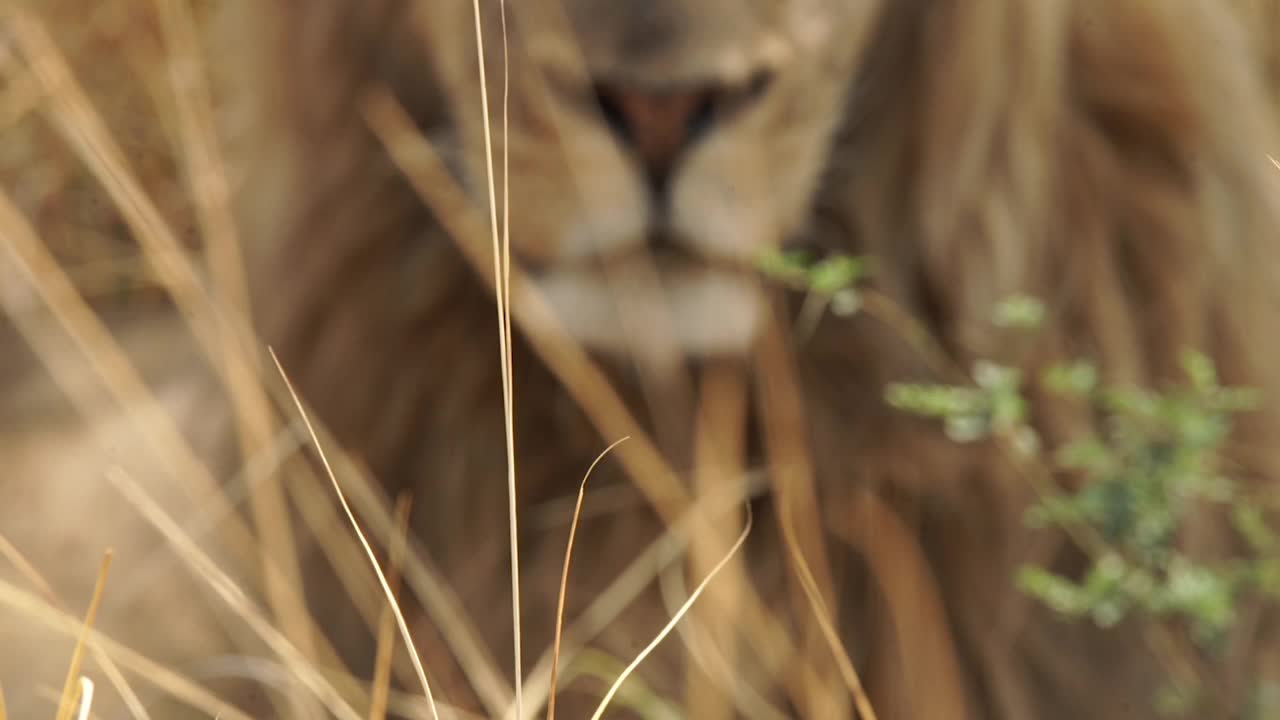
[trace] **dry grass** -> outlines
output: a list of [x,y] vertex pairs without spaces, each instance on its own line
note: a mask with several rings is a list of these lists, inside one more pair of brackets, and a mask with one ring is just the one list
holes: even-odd
[[[4,93],[0,96],[0,180],[86,294],[103,303],[125,305],[162,299],[156,280],[123,223],[119,208],[110,202],[58,132],[39,116],[49,94],[18,54],[7,30],[0,46],[0,63],[5,69]],[[173,111],[164,89],[164,76],[156,70],[165,66],[158,21],[146,4],[121,2],[86,3],[81,0],[40,0],[17,5],[38,13],[81,83],[91,90],[93,104],[105,119],[107,128],[131,162],[146,193],[162,211],[186,249],[194,250],[199,243],[192,196],[182,179],[172,141]],[[193,5],[203,18],[214,3],[202,2]]]
[[[789,559],[800,581],[797,598],[812,609],[803,633],[787,639],[734,563],[752,519],[739,532],[744,491],[722,480],[742,474],[741,419],[747,411],[743,378],[710,374],[703,381],[694,493],[685,488],[592,359],[569,339],[510,254],[510,217],[497,218],[496,161],[489,147],[488,215],[472,206],[390,93],[374,92],[361,108],[370,127],[494,293],[500,341],[509,475],[515,686],[510,687],[481,643],[469,617],[429,561],[403,543],[405,515],[374,490],[355,461],[337,452],[321,427],[312,428],[299,397],[261,373],[261,356],[247,330],[248,298],[240,249],[228,203],[235,186],[216,133],[217,88],[208,82],[205,58],[213,51],[201,31],[214,2],[42,0],[14,5],[0,17],[0,234],[8,260],[0,265],[0,289],[15,326],[66,388],[80,387],[72,375],[90,371],[121,407],[140,409],[138,429],[162,466],[207,498],[220,498],[220,484],[165,414],[96,311],[167,302],[180,306],[234,400],[242,453],[254,459],[297,432],[275,407],[293,401],[324,464],[325,477],[314,477],[299,463],[285,463],[279,474],[288,480],[254,483],[248,499],[252,524],[242,522],[225,497],[214,505],[237,555],[260,566],[264,587],[251,591],[241,586],[126,472],[111,468],[107,477],[241,621],[268,648],[291,680],[276,708],[289,717],[309,717],[323,711],[339,718],[466,715],[433,697],[429,658],[420,658],[398,599],[402,579],[491,717],[525,720],[544,707],[553,718],[560,667],[586,656],[589,643],[645,588],[688,553],[692,570],[705,580],[673,602],[672,619],[605,692],[595,717],[601,717],[631,671],[690,613],[685,640],[701,672],[691,674],[684,703],[693,717],[712,717],[749,706],[760,717],[782,716],[733,682],[735,655],[797,645],[816,668],[793,694],[797,705],[875,719],[858,673],[834,630],[826,539],[808,519],[823,517],[802,448],[793,381],[778,337],[765,345],[763,408],[774,484],[748,490],[777,497]],[[511,355],[513,328],[519,328],[605,437],[629,438],[609,446],[670,530],[635,557],[580,616],[556,619],[555,643],[525,673],[520,636],[514,407]],[[0,581],[0,609],[78,638],[56,717],[88,713],[95,687],[81,676],[82,652],[93,658],[136,718],[148,716],[125,678],[126,672],[212,716],[246,717],[186,676],[121,647],[92,629],[107,564],[84,621],[74,618],[22,555],[0,536],[0,552],[32,589]],[[306,609],[289,505],[296,505],[379,641],[374,683],[365,687],[342,662]],[[955,651],[945,648],[913,660],[937,681],[938,707],[959,704],[958,669],[930,658],[953,658]],[[887,594],[929,599],[928,579],[899,569],[882,575],[904,580]],[[841,539],[855,547],[901,532],[892,523]],[[560,613],[577,523],[587,494],[584,478],[567,543]],[[389,691],[392,676],[419,684],[426,701]],[[750,645],[734,648],[722,640],[735,625],[749,626]],[[1273,6],[1254,2],[1260,26],[1277,28]],[[904,645],[924,649],[945,639],[914,636]],[[33,305],[50,309],[54,322],[44,324],[28,311]],[[354,536],[325,535],[340,520],[350,523]],[[330,488],[337,493],[345,519],[322,499]],[[1263,34],[1261,43],[1279,69],[1280,55]],[[392,622],[403,640],[403,656],[393,652]],[[937,616],[941,608],[919,600],[919,612]],[[487,108],[489,94],[482,74],[477,94]],[[689,610],[704,593],[708,611]],[[258,589],[266,599],[266,610],[252,600]],[[79,355],[68,358],[67,336]]]
[[376,554],[362,530],[339,484],[326,453],[320,443],[312,423],[304,409],[301,401],[273,352],[272,359],[281,375],[288,384],[289,393],[305,423],[310,437],[315,445],[334,490],[350,523],[367,555],[368,559],[376,574],[395,618],[425,695],[430,706],[433,720],[440,720],[432,691],[420,655],[416,649],[406,620],[397,600],[395,592],[380,566]]
[[93,594],[83,624],[83,628],[77,640],[61,695],[56,720],[70,720],[79,707],[81,718],[85,715],[92,703],[92,684],[85,684],[80,674],[87,638],[91,630],[101,602],[111,562],[111,552],[107,551],[104,556],[94,588]]
[[[227,203],[232,184],[221,162],[213,121],[213,92],[205,80],[200,25],[209,5],[157,2],[152,9],[109,1],[85,19],[82,3],[57,0],[36,6],[18,5],[6,12],[6,89],[0,109],[6,131],[0,144],[0,166],[6,192],[0,199],[11,269],[33,294],[7,303],[17,328],[66,388],[76,388],[77,366],[87,364],[121,407],[146,409],[139,429],[164,465],[217,498],[217,483],[166,417],[95,311],[145,302],[174,302],[183,309],[207,354],[219,366],[235,400],[245,457],[257,457],[278,432],[267,399],[271,391],[254,370],[256,356],[242,320],[248,309],[240,254]],[[675,531],[692,536],[704,509],[688,503],[670,471],[589,358],[571,343],[549,342],[542,349],[604,427],[638,439],[624,460],[673,522],[673,535],[640,553],[634,565],[574,623],[528,677],[536,701],[525,707],[519,635],[516,639],[516,689],[504,691],[441,585],[422,561],[405,560],[406,579],[440,624],[477,684],[493,715],[527,717],[552,696],[556,663],[569,660],[652,578],[655,553],[671,564],[682,545]],[[281,483],[260,483],[250,497],[254,529],[229,521],[241,553],[261,556],[271,616],[258,609],[247,594],[127,472],[110,468],[108,478],[247,626],[283,661],[293,683],[279,710],[293,716],[309,716],[316,700],[335,717],[358,718],[350,688],[340,689],[320,669],[318,657],[333,658],[296,592],[300,577]],[[538,336],[554,325],[544,305],[510,262],[508,217],[498,239],[491,173],[492,260],[504,370],[504,408],[510,423],[512,412],[510,353],[513,315]],[[176,673],[167,672],[91,631],[92,611],[82,630],[58,716],[71,717],[80,655],[87,646],[107,669],[117,660],[131,672],[214,715],[241,717]],[[5,584],[0,599],[11,611],[33,616],[65,633],[72,627],[33,567],[25,573],[45,598]],[[624,678],[675,625],[745,539],[745,531],[712,568],[664,630],[606,694],[597,715],[602,714]],[[328,468],[331,481],[389,600],[408,648],[413,646],[392,589],[340,488],[334,468]],[[414,148],[394,105],[374,98],[368,116],[397,146]],[[513,592],[518,601],[514,445],[509,442]],[[370,705],[374,717],[387,708],[384,659]],[[70,362],[56,338],[66,333],[82,356]],[[52,326],[26,314],[36,303],[53,311]],[[463,220],[462,245],[479,236],[475,220]],[[411,655],[421,685],[431,703],[425,668]],[[371,521],[395,536],[384,507]],[[82,683],[83,712],[91,702],[92,683]],[[113,52],[124,48],[123,62],[99,62]],[[236,515],[226,506],[214,510],[227,520]],[[130,703],[134,717],[146,717],[141,705]],[[20,568],[24,561],[15,550],[8,556]],[[450,217],[470,217],[458,204]],[[319,431],[310,430],[314,444],[323,447]],[[208,274],[212,291],[200,279]]]
[[402,495],[397,502],[396,511],[398,534],[390,549],[388,561],[389,565],[387,573],[390,591],[387,604],[380,613],[377,637],[377,651],[372,682],[372,694],[368,716],[370,720],[381,720],[386,717],[391,685],[391,665],[394,649],[396,626],[393,608],[398,608],[399,572],[407,541],[410,504],[409,495]]
[[[538,356],[548,365],[604,435],[634,439],[618,448],[618,455],[633,481],[668,522],[674,526],[683,508],[696,507],[664,459],[597,366],[578,345],[571,340],[539,293],[518,267],[495,267],[492,275],[485,271],[490,257],[483,247],[483,224],[428,142],[417,132],[405,112],[388,92],[371,93],[365,109],[366,117],[414,188],[437,214],[474,268],[493,286],[500,287],[497,277],[505,281],[511,315],[523,330]],[[816,625],[807,650],[809,658],[823,658],[815,667],[825,666],[829,657],[836,657],[842,680],[867,718],[875,717],[851,662],[834,633],[828,602],[821,597],[824,588],[831,588],[829,578],[815,578],[807,558],[812,550],[801,547],[799,538],[793,533],[787,535],[792,559],[801,573],[803,594],[813,608]],[[842,695],[816,678],[806,691],[820,707],[840,707]],[[736,598],[747,618],[769,617],[753,589],[741,584]],[[810,477],[798,476],[793,465],[780,465],[784,470],[774,490],[784,487],[787,498],[812,483]],[[798,441],[791,434],[797,422],[777,423],[777,437],[790,444]],[[781,514],[817,512],[811,498],[806,508],[784,510]],[[776,632],[762,644],[783,645]],[[709,520],[703,517],[696,534],[707,531]],[[812,640],[818,636],[828,647],[818,648]],[[786,368],[774,368],[765,374],[787,373]]]

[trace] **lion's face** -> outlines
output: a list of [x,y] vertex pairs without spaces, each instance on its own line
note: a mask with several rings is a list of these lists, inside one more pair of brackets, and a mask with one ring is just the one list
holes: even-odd
[[[858,46],[877,0],[540,0],[508,4],[510,68],[509,133],[512,245],[571,333],[588,347],[616,352],[673,340],[675,349],[694,355],[742,352],[762,325],[763,305],[748,268],[758,254],[801,237],[856,61]],[[488,185],[470,2],[447,27],[436,23],[435,65],[453,106],[458,166],[477,202],[488,207]],[[501,39],[494,3],[484,3],[488,73],[498,197],[501,204]]]

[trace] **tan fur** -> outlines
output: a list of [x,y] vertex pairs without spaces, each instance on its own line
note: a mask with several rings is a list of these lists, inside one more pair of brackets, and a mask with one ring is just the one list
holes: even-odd
[[[1229,382],[1262,388],[1268,406],[1239,427],[1231,459],[1264,483],[1279,471],[1274,363],[1280,176],[1265,156],[1279,147],[1259,65],[1238,16],[1214,0],[919,0],[879,4],[854,0],[569,2],[511,3],[511,233],[517,261],[547,279],[592,247],[613,249],[647,239],[650,211],[632,161],[593,111],[580,71],[636,84],[735,83],[764,67],[775,75],[765,95],[707,133],[672,176],[673,222],[701,255],[745,257],[799,238],[876,260],[873,287],[917,318],[956,366],[990,358],[1032,370],[1062,357],[1092,357],[1111,381],[1158,385],[1177,377],[1179,351],[1194,346],[1210,353]],[[238,28],[254,51],[240,85],[254,109],[242,206],[260,330],[340,445],[365,462],[387,493],[414,492],[414,532],[472,615],[502,668],[511,653],[502,400],[492,300],[365,124],[358,108],[368,89],[388,85],[481,208],[487,201],[470,3],[433,2],[421,16],[395,0],[247,5]],[[1075,568],[1080,558],[1056,537],[1047,545],[1020,524],[1031,490],[1006,457],[992,447],[957,447],[932,427],[887,408],[881,396],[888,380],[940,379],[901,329],[867,315],[828,318],[789,349],[798,376],[809,450],[828,526],[841,632],[883,718],[938,717],[928,668],[957,673],[964,706],[942,709],[954,718],[1144,718],[1163,675],[1136,628],[1103,631],[1062,623],[1016,594],[1010,572],[1031,557]],[[523,339],[516,338],[514,387],[521,503],[529,519],[547,502],[570,496],[590,461],[606,443]],[[567,615],[574,617],[664,525],[629,486],[619,464],[605,462],[593,483],[630,495],[626,508],[584,521],[571,581]],[[610,339],[601,360],[679,471],[689,469],[692,404],[677,384],[654,391],[645,357],[632,367]],[[566,526],[561,518],[549,525],[528,522],[522,540],[526,656],[533,659],[549,641]],[[789,569],[772,502],[763,498],[745,561],[766,604],[798,628],[809,616],[788,588]],[[176,360],[157,374],[209,394],[210,402],[173,412],[218,468],[233,467],[229,423],[207,375]],[[310,593],[323,626],[355,668],[369,667],[370,639],[319,572]],[[785,713],[827,717],[820,706],[786,708],[803,662],[746,652],[740,676]],[[136,606],[105,615],[109,628],[163,653],[214,652],[218,638],[169,643],[162,611]],[[627,659],[662,625],[667,613],[656,590],[611,624],[599,644]],[[1049,303],[1049,322],[1032,346],[990,326],[994,304],[1014,292],[1031,292]],[[1037,425],[1050,445],[1088,429],[1088,421],[1051,398],[1038,398]],[[687,671],[673,637],[640,673],[659,691],[678,694]],[[502,57],[496,3],[485,3],[486,50],[495,123]],[[1267,634],[1242,635],[1231,677],[1263,660]],[[78,553],[58,579],[81,595],[96,559]],[[14,526],[38,564],[58,564],[58,552]],[[36,455],[26,467],[48,475],[52,494],[66,476]],[[1188,541],[1209,552],[1224,541],[1210,526]],[[447,685],[450,700],[479,711],[463,683]],[[130,533],[94,524],[89,547]],[[933,586],[943,609],[933,615],[918,596]],[[690,309],[641,306],[647,316],[681,315]],[[762,317],[772,306],[750,286]],[[846,546],[869,526],[886,530]],[[676,326],[674,352],[691,345]],[[765,461],[753,438],[747,460]],[[748,365],[730,351],[729,367]]]

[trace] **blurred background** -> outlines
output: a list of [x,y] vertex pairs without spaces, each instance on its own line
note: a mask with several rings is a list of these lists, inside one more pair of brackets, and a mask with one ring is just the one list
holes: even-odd
[[[117,203],[110,198],[78,152],[41,111],[48,91],[31,71],[4,28],[0,26],[0,185],[86,298],[98,308],[122,314],[168,302],[152,268],[133,237]],[[0,0],[0,10],[14,3],[37,16],[104,124],[103,129],[120,147],[148,195],[188,251],[197,255],[205,250],[191,190],[181,166],[182,133],[169,74],[170,57],[153,3],[139,0]],[[1280,2],[1273,0],[1220,0],[1235,4],[1256,33],[1253,56],[1269,75],[1280,107]],[[221,45],[215,22],[219,8],[218,0],[182,0],[200,36],[204,63],[217,64]],[[228,113],[218,116],[226,144],[236,143],[236,117]],[[220,112],[223,92],[214,73],[208,76],[211,104]],[[0,292],[18,292],[25,284],[3,276],[8,264],[0,264]],[[22,500],[0,496],[0,505]]]

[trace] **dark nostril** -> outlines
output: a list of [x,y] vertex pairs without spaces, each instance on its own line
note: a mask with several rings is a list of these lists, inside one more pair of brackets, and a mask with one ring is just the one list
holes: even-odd
[[660,193],[665,189],[667,178],[682,152],[731,114],[763,94],[769,86],[771,76],[767,73],[758,73],[741,85],[699,84],[685,87],[652,89],[631,84],[603,82],[595,84],[594,89],[603,120],[632,151],[642,165],[655,192]]
[[614,94],[601,86],[595,86],[595,93],[602,117],[606,124],[616,133],[630,142],[631,132],[625,115],[620,105],[615,99]]
[[709,92],[699,97],[687,120],[686,143],[695,141],[709,130],[716,118],[719,94]]
[[597,84],[595,92],[603,119],[637,157],[656,190],[660,191],[681,152],[710,128],[715,119],[717,107],[717,92],[706,87],[654,91],[611,84]]
[[744,89],[744,98],[749,101],[755,100],[763,96],[772,85],[774,77],[773,72],[766,70],[761,70],[750,77]]

